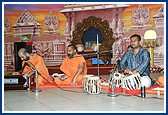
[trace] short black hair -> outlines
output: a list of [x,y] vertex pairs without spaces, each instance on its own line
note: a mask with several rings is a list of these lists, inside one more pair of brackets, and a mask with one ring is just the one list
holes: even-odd
[[77,50],[76,46],[72,44],[70,44],[66,47],[72,47],[72,49]]
[[141,36],[137,34],[135,34],[131,36],[130,39],[133,37],[137,37],[139,42],[140,40],[141,42]]

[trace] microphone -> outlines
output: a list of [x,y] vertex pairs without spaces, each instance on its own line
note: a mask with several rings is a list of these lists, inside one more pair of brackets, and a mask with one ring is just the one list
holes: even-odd
[[27,65],[32,69],[30,70],[34,70],[34,69],[31,65],[26,62],[24,62],[28,64]]
[[37,71],[36,67],[30,62],[35,68],[34,68],[29,64],[27,63],[30,61],[24,62],[28,64],[27,65],[32,69],[30,70],[36,70],[39,75],[41,75],[41,73]]
[[20,73],[21,75],[24,69],[27,64],[27,62],[25,62],[23,67],[21,69]]
[[74,58],[74,56],[69,56],[68,55],[69,59]]
[[74,58],[74,56],[70,54],[67,53],[67,55],[69,59]]

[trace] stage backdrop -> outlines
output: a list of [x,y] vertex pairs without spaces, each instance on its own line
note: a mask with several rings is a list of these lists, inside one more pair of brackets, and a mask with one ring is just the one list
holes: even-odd
[[[115,59],[119,57],[121,58],[126,49],[129,44],[129,38],[131,35],[136,33],[141,35],[143,40],[144,35],[145,31],[151,29],[155,30],[158,36],[159,47],[154,49],[154,65],[164,66],[164,25],[164,4],[4,4],[4,42],[5,40],[4,47],[5,47],[4,58],[5,68],[7,69],[12,67],[11,64],[13,64],[13,42],[21,42],[21,36],[26,34],[27,35],[32,34],[32,42],[33,52],[43,57],[45,62],[48,66],[55,66],[61,64],[62,61],[66,54],[66,45],[73,39],[72,34],[75,29],[77,23],[82,21],[90,16],[95,16],[108,21],[110,27],[113,31],[113,36],[116,40],[113,45],[113,54],[112,63],[115,63]],[[89,10],[86,8],[90,8]]]

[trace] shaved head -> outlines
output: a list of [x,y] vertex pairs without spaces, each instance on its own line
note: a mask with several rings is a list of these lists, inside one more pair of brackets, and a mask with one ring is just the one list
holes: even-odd
[[25,61],[29,60],[30,56],[29,58],[29,54],[25,48],[21,48],[18,52],[18,56],[22,59],[20,60],[25,60]]
[[18,56],[20,54],[26,55],[26,53],[28,53],[26,49],[25,48],[21,48],[18,52]]

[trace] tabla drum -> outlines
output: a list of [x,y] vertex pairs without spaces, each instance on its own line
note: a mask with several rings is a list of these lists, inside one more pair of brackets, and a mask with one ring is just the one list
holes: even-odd
[[128,90],[140,90],[141,88],[141,78],[139,74],[140,73],[136,73],[128,76],[124,76],[122,79],[123,81],[122,82],[123,88],[127,89]]
[[82,87],[85,91],[89,91],[88,90],[87,82],[89,77],[93,77],[95,75],[84,75],[83,80]]
[[114,88],[118,89],[116,88],[122,88],[122,79],[123,75],[119,73],[114,73],[113,84],[114,82]]
[[101,79],[100,81],[99,77],[95,76],[90,76],[92,77],[87,77],[86,86],[87,91],[86,89],[86,91],[90,94],[99,94],[101,91]]

